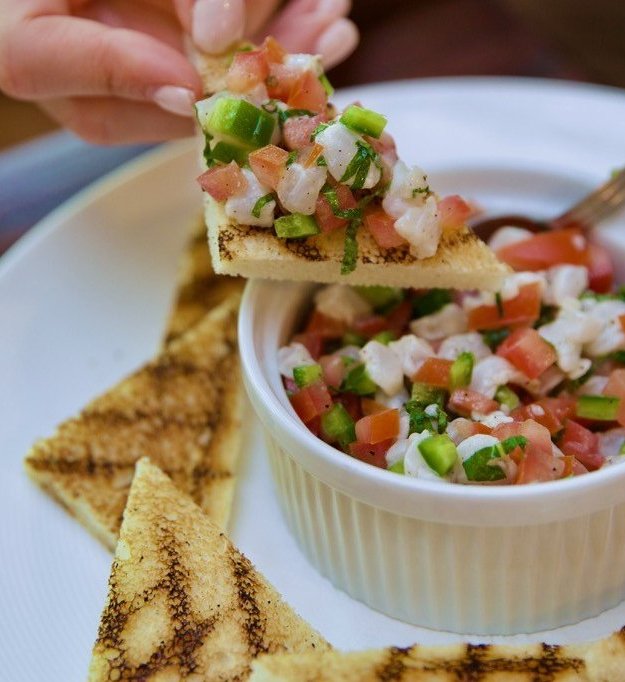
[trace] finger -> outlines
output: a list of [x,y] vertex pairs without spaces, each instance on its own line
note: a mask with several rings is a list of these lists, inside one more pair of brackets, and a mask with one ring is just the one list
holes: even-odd
[[285,8],[268,26],[263,33],[273,35],[289,52],[313,52],[317,46],[317,40],[326,29],[336,20],[343,17],[349,12],[351,5],[349,0],[293,0]]
[[261,30],[275,12],[280,3],[280,0],[246,0],[246,11],[245,32],[247,36],[252,36]]
[[342,18],[332,23],[319,37],[316,42],[315,53],[321,54],[325,69],[329,69],[347,58],[357,47],[359,40],[359,35],[358,30],[354,23],[348,19]]
[[177,106],[181,113],[190,109],[191,100],[202,91],[199,76],[187,59],[178,51],[145,34],[125,29],[110,28],[93,21],[74,17],[52,16],[41,16],[21,21],[7,37],[1,48],[5,54],[0,60],[6,63],[7,82],[3,84],[9,95],[23,99],[49,99],[68,96],[116,96],[130,99],[159,101],[164,86],[173,111],[175,92],[178,96]]
[[243,37],[245,27],[246,15],[245,0],[194,0],[173,0],[182,25],[191,36],[196,46],[201,50],[211,54],[217,54],[223,52],[233,43]]
[[195,126],[192,121],[166,112],[155,105],[113,98],[65,98],[57,100],[41,102],[40,105],[48,114],[65,127],[70,129],[83,139],[94,144],[122,144],[156,142],[193,135]]

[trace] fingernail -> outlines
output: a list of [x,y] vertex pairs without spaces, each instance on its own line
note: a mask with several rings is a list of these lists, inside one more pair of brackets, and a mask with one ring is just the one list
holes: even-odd
[[349,19],[341,18],[336,21],[325,30],[318,39],[315,47],[315,51],[322,55],[324,65],[328,68],[336,64],[346,58],[355,48],[358,42],[359,37],[357,28]]
[[174,86],[162,86],[155,91],[152,96],[153,101],[162,109],[180,116],[193,117],[193,105],[195,101],[195,96],[192,91],[182,87]]
[[199,48],[213,54],[224,52],[233,42],[242,38],[245,24],[245,9],[243,0],[197,0],[193,10],[192,29],[192,34],[194,41]]
[[337,19],[346,16],[349,12],[351,8],[351,0],[320,0],[315,12],[315,14],[328,19]]

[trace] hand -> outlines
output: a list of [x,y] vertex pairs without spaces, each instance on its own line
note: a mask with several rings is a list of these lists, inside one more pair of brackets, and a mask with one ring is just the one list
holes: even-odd
[[185,34],[190,34],[198,47],[209,52],[220,52],[245,32],[258,40],[271,32],[288,50],[320,52],[329,66],[348,56],[357,43],[357,30],[344,16],[349,10],[349,0],[292,0],[277,16],[273,15],[280,0],[94,0],[0,0],[0,88],[14,98],[36,102],[57,121],[88,141],[104,144],[157,141],[193,134],[192,104],[201,94],[201,80],[184,53]]

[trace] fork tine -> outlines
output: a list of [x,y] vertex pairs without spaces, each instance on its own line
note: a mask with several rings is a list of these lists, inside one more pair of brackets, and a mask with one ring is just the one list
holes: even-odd
[[592,225],[614,212],[625,203],[625,168],[589,195],[576,204],[563,214],[552,221],[553,224],[564,225],[574,223],[580,223],[584,225]]

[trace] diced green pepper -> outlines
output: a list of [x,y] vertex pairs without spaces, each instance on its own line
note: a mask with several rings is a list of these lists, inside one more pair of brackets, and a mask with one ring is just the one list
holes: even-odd
[[356,346],[363,346],[367,341],[365,337],[355,332],[351,331],[347,331],[343,336],[341,341],[343,346],[353,345]]
[[355,423],[343,405],[339,403],[335,403],[330,409],[321,416],[321,427],[326,436],[332,440],[336,440],[343,448],[356,440]]
[[231,144],[244,147],[249,151],[262,147],[270,143],[276,124],[275,118],[269,113],[245,100],[226,97],[220,97],[214,101],[211,108],[207,110],[197,106],[199,120],[204,131]]
[[405,474],[405,471],[404,464],[403,460],[398,460],[392,465],[387,469],[390,471],[399,474]]
[[367,372],[365,364],[359,364],[348,372],[342,383],[341,390],[359,395],[370,395],[375,393],[378,388]]
[[448,435],[442,434],[429,437],[419,443],[418,447],[424,459],[430,468],[434,470],[439,476],[445,476],[453,467],[457,460],[457,450],[455,444]]
[[578,397],[576,407],[576,416],[587,419],[605,421],[614,421],[617,417],[619,412],[621,400],[617,397],[598,395],[585,395]]
[[511,389],[504,385],[498,387],[495,396],[495,400],[501,404],[507,406],[511,411],[520,405],[520,400],[516,393]]
[[315,220],[312,216],[294,213],[289,215],[283,216],[275,220],[274,225],[277,236],[281,238],[303,238],[319,234],[320,230]]
[[211,151],[212,158],[217,161],[227,164],[234,160],[239,166],[244,166],[248,161],[248,151],[244,148],[240,146],[226,142],[220,141],[214,147]]
[[505,475],[501,467],[489,465],[490,460],[500,458],[502,454],[500,448],[496,445],[492,445],[479,450],[463,462],[463,467],[469,481],[494,481],[504,479]]
[[411,398],[414,402],[423,407],[432,404],[438,404],[441,408],[445,405],[446,393],[444,389],[433,387],[427,384],[419,382],[415,382],[412,386],[412,393]]
[[416,318],[433,314],[437,312],[446,305],[452,302],[452,297],[451,292],[447,289],[434,288],[418,296],[413,301],[413,312]]
[[386,117],[374,111],[355,105],[350,105],[340,117],[340,122],[355,132],[371,136],[372,137],[379,138],[383,131],[387,123]]
[[395,287],[377,286],[356,286],[355,288],[359,295],[369,302],[372,307],[377,311],[386,309],[390,306],[403,300],[404,296],[403,290]]
[[392,331],[388,330],[384,330],[376,334],[372,338],[372,340],[377,341],[384,345],[388,345],[392,341],[396,340],[396,336]]
[[450,370],[450,390],[452,391],[458,388],[465,388],[470,384],[474,365],[474,355],[469,352],[462,352],[455,360],[452,364]]
[[295,382],[299,388],[303,388],[312,384],[321,379],[322,375],[322,369],[320,365],[316,364],[309,365],[304,365],[298,366],[293,369],[293,375]]

